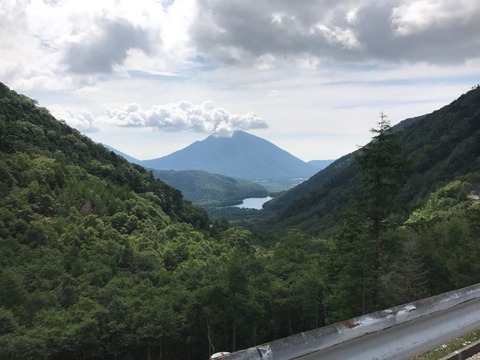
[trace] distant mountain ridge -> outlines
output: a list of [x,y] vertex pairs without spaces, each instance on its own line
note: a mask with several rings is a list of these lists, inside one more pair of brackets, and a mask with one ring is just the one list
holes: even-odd
[[216,174],[225,175],[231,177],[256,181],[276,179],[309,178],[320,170],[316,167],[311,165],[264,139],[242,131],[235,131],[231,137],[223,137],[212,135],[201,141],[196,142],[184,148],[169,155],[156,159],[141,161],[141,165],[147,168],[162,170],[201,170]]
[[316,167],[320,170],[322,170],[327,167],[336,160],[312,160],[307,162],[309,164]]
[[128,161],[135,164],[141,165],[141,163],[142,161],[135,158],[110,146],[106,144],[102,144],[104,147],[118,155],[122,157]]

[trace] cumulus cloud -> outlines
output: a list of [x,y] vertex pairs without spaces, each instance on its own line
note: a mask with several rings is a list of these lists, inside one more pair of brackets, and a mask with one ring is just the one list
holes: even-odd
[[0,77],[10,85],[20,89],[41,88],[56,90],[73,89],[100,77],[96,75],[108,73],[126,74],[129,70],[138,70],[148,73],[174,73],[187,64],[192,55],[188,43],[187,27],[195,11],[195,0],[136,0],[83,0],[24,0],[10,1],[0,1]]
[[64,60],[70,70],[75,73],[112,73],[114,65],[122,64],[125,60],[130,49],[138,49],[142,50],[146,53],[150,53],[152,49],[149,40],[149,35],[148,31],[132,24],[123,19],[118,19],[114,21],[102,21],[98,27],[99,29],[96,37],[88,37],[77,42],[72,43],[67,46]]
[[200,10],[191,31],[191,35],[200,51],[218,61],[229,63],[249,63],[268,54],[278,59],[291,60],[302,56],[340,61],[371,61],[447,63],[461,63],[467,60],[480,57],[480,21],[480,3],[476,1],[440,0],[395,0],[384,2],[369,0],[340,0],[335,2],[313,1],[294,2],[286,0],[271,1],[241,0],[198,0]]
[[154,106],[149,109],[143,109],[137,104],[130,104],[121,109],[107,109],[107,115],[110,122],[118,126],[127,127],[146,127],[157,128],[163,131],[189,131],[207,133],[214,133],[220,136],[230,136],[235,130],[246,130],[267,128],[268,126],[265,120],[250,112],[246,114],[232,114],[223,108],[215,107],[214,101],[207,101],[197,105],[186,101],[181,102]]
[[62,107],[63,106],[53,105],[49,106],[49,110],[56,119],[65,121],[68,125],[78,130],[83,133],[95,133],[101,130],[95,125],[96,121],[95,117],[90,111],[80,110],[76,112]]
[[292,64],[299,67],[303,64],[319,66],[339,62],[365,62],[451,64],[459,64],[480,58],[480,2],[468,0],[344,0],[330,1],[308,0],[297,1],[287,0],[85,0],[17,0],[0,2],[0,78],[18,90],[31,89],[70,90],[105,79],[100,74],[162,74],[190,76],[205,69],[236,65],[265,70]]
[[441,1],[425,0],[420,1],[406,1],[393,8],[392,13],[392,24],[396,32],[400,35],[412,35],[416,33],[420,33],[431,28],[435,28],[450,27],[458,25],[463,26],[470,22],[475,21],[476,15],[478,16],[479,12],[479,7],[476,2],[468,1],[453,1],[445,0]]

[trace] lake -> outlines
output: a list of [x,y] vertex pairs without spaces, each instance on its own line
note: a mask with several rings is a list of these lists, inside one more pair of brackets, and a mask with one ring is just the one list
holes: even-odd
[[260,198],[248,198],[243,200],[242,204],[236,205],[233,207],[245,208],[262,210],[262,205],[273,198],[269,196],[268,197]]

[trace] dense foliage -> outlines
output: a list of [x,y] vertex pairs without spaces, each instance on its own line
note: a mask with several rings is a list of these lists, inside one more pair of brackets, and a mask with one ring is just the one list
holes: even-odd
[[248,230],[230,227],[226,222],[210,222],[204,211],[183,200],[180,192],[157,180],[142,168],[129,163],[57,120],[33,101],[0,85],[0,359],[201,359],[216,351],[243,348],[324,324],[320,293],[320,279],[316,276],[323,242],[312,241],[299,233],[288,234],[269,250],[252,246],[256,241]]
[[[372,169],[349,157],[354,166],[343,166],[354,178],[363,179],[353,197],[341,193],[341,180],[331,177],[330,188],[345,203],[336,215],[336,235],[325,238],[307,235],[297,230],[284,231],[268,248],[252,245],[269,242],[243,228],[233,227],[224,221],[210,221],[204,211],[183,200],[180,192],[155,179],[142,168],[131,164],[58,121],[32,101],[0,84],[0,359],[205,359],[215,351],[233,351],[365,313],[467,285],[480,281],[479,256],[480,180],[477,131],[478,116],[471,118],[468,111],[450,115],[457,123],[471,126],[465,131],[459,125],[447,129],[450,153],[447,160],[433,162],[422,172],[421,165],[430,161],[428,157],[416,162],[403,190],[382,199],[381,227],[376,228],[374,204],[366,191],[375,181],[367,176]],[[397,208],[412,196],[413,184],[418,187],[412,210]],[[480,96],[475,92],[459,99],[468,105]],[[418,148],[436,148],[424,133],[427,143],[415,143]],[[304,209],[321,199],[305,197]],[[427,188],[424,184],[426,172],[432,176]],[[398,132],[398,139],[405,145],[405,134]],[[321,206],[325,211],[333,206],[327,201]],[[423,125],[417,122],[412,126],[423,132]],[[318,194],[325,192],[326,187],[320,187]],[[404,149],[399,155],[412,154]]]
[[393,133],[385,114],[381,113],[378,127],[371,130],[375,135],[369,143],[361,149],[355,160],[357,161],[360,168],[364,193],[362,197],[363,207],[367,217],[371,220],[372,238],[378,238],[385,226],[385,222],[389,214],[396,210],[396,198],[403,181],[406,177],[408,168],[408,161],[401,156],[401,152],[402,148],[397,138],[397,135]]

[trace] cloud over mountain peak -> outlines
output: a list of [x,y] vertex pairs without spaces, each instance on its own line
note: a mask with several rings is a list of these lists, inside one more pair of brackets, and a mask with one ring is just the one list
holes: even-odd
[[129,104],[123,108],[111,109],[107,110],[108,121],[118,126],[125,127],[144,127],[157,128],[162,131],[189,131],[212,134],[217,134],[222,137],[229,136],[236,130],[246,130],[267,128],[268,125],[266,121],[252,112],[244,114],[232,114],[228,111],[220,107],[216,107],[213,101],[206,101],[200,104],[196,104],[186,101],[182,101],[163,105],[156,105],[148,109],[143,109],[137,104]]

